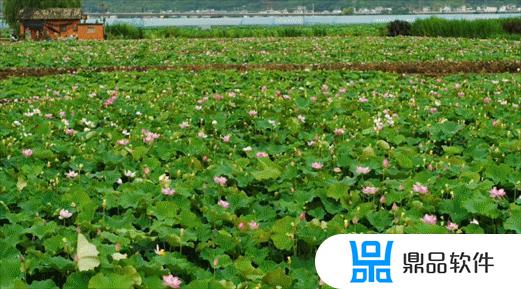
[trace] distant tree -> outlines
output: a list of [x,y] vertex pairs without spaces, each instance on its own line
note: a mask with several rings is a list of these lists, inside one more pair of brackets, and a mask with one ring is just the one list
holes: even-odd
[[3,0],[3,9],[4,19],[7,24],[16,32],[18,31],[19,21],[19,14],[20,10],[25,9],[33,9],[56,8],[81,8],[82,0]]
[[350,7],[351,8],[343,8],[342,10],[342,14],[345,15],[353,15],[354,13],[354,8]]

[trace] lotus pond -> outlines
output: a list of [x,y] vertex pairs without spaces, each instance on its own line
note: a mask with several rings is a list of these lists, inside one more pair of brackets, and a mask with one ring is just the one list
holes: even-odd
[[[209,71],[200,72],[82,73],[76,75],[39,78],[12,78],[0,81],[0,98],[12,100],[0,105],[0,288],[166,288],[242,288],[324,288],[314,270],[314,255],[320,243],[329,236],[341,233],[521,233],[521,102],[521,74],[453,75],[437,78],[378,73],[304,71],[300,72],[252,71]],[[46,65],[44,53],[32,56],[33,65]],[[52,43],[37,49],[51,50],[62,45]],[[79,60],[87,57],[78,51],[70,58]],[[476,56],[486,52],[471,47]],[[323,57],[322,52],[301,57]],[[137,42],[136,46],[148,45],[155,42]],[[1,50],[17,49],[18,43]]]
[[226,63],[256,63],[261,64],[278,63],[327,63],[350,62],[358,63],[391,62],[450,61],[519,61],[521,53],[521,41],[494,39],[463,39],[459,38],[385,37],[294,37],[290,38],[192,39],[178,39],[89,42],[24,42],[13,44],[0,45],[0,69],[25,67],[42,68],[69,67],[89,67],[146,65],[199,64]]

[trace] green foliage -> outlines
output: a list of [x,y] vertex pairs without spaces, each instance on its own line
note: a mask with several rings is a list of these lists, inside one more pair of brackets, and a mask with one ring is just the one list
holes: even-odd
[[3,13],[5,20],[15,32],[18,32],[19,16],[20,10],[27,9],[33,9],[56,8],[78,8],[82,6],[82,0],[3,0]]
[[507,33],[512,34],[521,34],[521,18],[515,18],[511,19],[508,19],[503,22],[503,28]]
[[230,27],[213,27],[210,29],[205,29],[186,27],[142,28],[127,24],[114,24],[106,26],[106,32],[109,39],[147,39],[180,38],[235,38],[258,37],[296,37],[351,36],[379,36],[380,28],[384,26],[379,24],[355,25],[328,25],[296,26],[292,27],[276,26]]
[[395,21],[389,22],[387,25],[388,36],[407,36],[411,35],[411,25],[408,21],[404,21],[396,20]]
[[518,234],[521,234],[521,207],[516,205],[512,205],[510,212],[510,216],[508,218],[505,222],[505,229],[514,231]]
[[110,39],[141,39],[145,36],[144,35],[143,29],[129,24],[113,24],[115,25],[110,25],[106,26],[105,30],[107,34]]
[[[455,37],[478,38],[512,37],[508,33],[513,34],[515,30],[515,23],[520,22],[516,20],[502,19],[454,20],[448,20],[434,17],[429,19],[417,20],[412,24],[411,31],[412,35],[418,36],[439,37]],[[508,31],[509,27],[511,27],[513,31]],[[508,28],[504,28],[506,24]]]

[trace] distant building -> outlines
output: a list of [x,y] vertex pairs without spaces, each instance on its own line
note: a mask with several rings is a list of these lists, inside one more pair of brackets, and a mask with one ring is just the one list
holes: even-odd
[[485,7],[484,12],[491,13],[496,13],[498,10],[498,8],[496,7]]
[[20,39],[27,39],[28,36],[33,40],[48,40],[69,39],[92,40],[104,40],[104,25],[95,23],[85,23],[81,20],[86,20],[86,16],[82,14],[81,9],[77,8],[49,8],[51,9],[29,10],[24,10],[20,11]]

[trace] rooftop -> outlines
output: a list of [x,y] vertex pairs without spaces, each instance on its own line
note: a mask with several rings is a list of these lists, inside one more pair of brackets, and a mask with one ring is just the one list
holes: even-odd
[[25,9],[20,11],[20,18],[23,20],[65,20],[78,19],[82,19],[82,12],[80,8],[51,8],[49,9],[40,9],[36,10],[32,9]]

